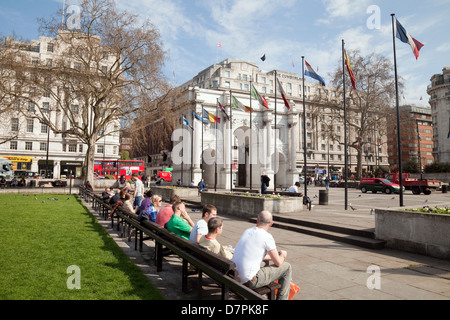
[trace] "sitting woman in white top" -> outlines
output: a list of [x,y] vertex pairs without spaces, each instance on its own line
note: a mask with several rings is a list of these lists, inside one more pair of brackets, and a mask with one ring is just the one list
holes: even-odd
[[229,249],[223,246],[218,242],[217,237],[222,234],[223,226],[223,219],[216,217],[211,217],[208,222],[208,232],[206,235],[202,236],[199,242],[199,245],[204,248],[215,253],[228,259],[232,259],[233,253]]
[[[244,231],[234,251],[232,261],[235,262],[236,268],[241,283],[252,289],[263,287],[277,280],[281,287],[278,291],[277,296],[277,300],[286,300],[289,298],[291,277],[292,273],[291,265],[284,260],[286,260],[287,252],[283,250],[278,253],[274,238],[268,231],[269,227],[273,224],[272,215],[269,211],[263,211],[258,214],[257,225]],[[272,261],[274,265],[265,266],[261,268],[262,261]]]

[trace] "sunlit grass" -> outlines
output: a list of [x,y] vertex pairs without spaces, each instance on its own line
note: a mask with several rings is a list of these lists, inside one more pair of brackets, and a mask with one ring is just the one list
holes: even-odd
[[[137,266],[133,264],[107,233],[75,196],[34,194],[24,196],[20,194],[8,195],[0,195],[0,269],[0,299],[5,300],[102,300],[111,299],[118,300],[163,299],[162,295],[157,291]],[[73,265],[80,267],[80,289],[68,289],[67,281],[73,273],[67,273],[68,267]]]

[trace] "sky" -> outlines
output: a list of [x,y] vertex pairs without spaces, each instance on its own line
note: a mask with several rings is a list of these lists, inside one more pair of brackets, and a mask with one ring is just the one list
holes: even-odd
[[[302,55],[329,84],[332,72],[341,67],[341,48],[343,39],[347,50],[359,50],[364,56],[375,52],[394,62],[391,17],[392,12],[410,35],[424,44],[417,61],[409,45],[396,40],[398,75],[403,78],[405,86],[400,103],[427,106],[429,97],[426,91],[432,76],[442,72],[443,67],[450,67],[450,38],[449,34],[450,0],[314,0],[115,0],[119,9],[139,14],[141,18],[150,20],[160,32],[167,55],[164,71],[169,81],[180,85],[196,76],[201,71],[218,62],[231,58],[248,61],[257,64],[262,71],[270,71],[274,69],[302,74]],[[0,35],[5,36],[14,34],[31,40],[39,38],[37,18],[50,18],[63,8],[63,0],[0,0]],[[66,5],[76,5],[79,0],[66,0]],[[260,58],[265,54],[267,59],[263,62]]]

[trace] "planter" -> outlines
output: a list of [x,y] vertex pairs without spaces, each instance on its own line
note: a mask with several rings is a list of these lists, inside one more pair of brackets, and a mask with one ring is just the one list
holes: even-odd
[[160,195],[163,199],[165,201],[169,201],[171,197],[175,194],[179,196],[181,199],[186,198],[198,197],[198,189],[196,188],[171,187],[160,187],[154,186],[150,188],[154,194]]
[[303,201],[301,197],[286,197],[272,198],[247,195],[241,195],[221,193],[203,192],[201,196],[202,205],[209,204],[216,206],[219,214],[231,215],[246,218],[256,217],[260,211],[267,210],[274,214],[285,214],[297,212],[303,210]]
[[403,250],[417,253],[442,259],[450,260],[450,216],[439,214],[412,212],[408,211],[375,209],[375,231],[377,239],[386,241],[386,246],[391,248]]

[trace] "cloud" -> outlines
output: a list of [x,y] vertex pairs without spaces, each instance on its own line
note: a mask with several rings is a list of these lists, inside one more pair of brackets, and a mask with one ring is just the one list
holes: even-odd
[[370,0],[322,0],[326,13],[325,18],[318,19],[317,22],[322,23],[329,24],[338,19],[348,19],[352,18],[357,15],[361,15],[366,14],[367,9],[370,4]]

